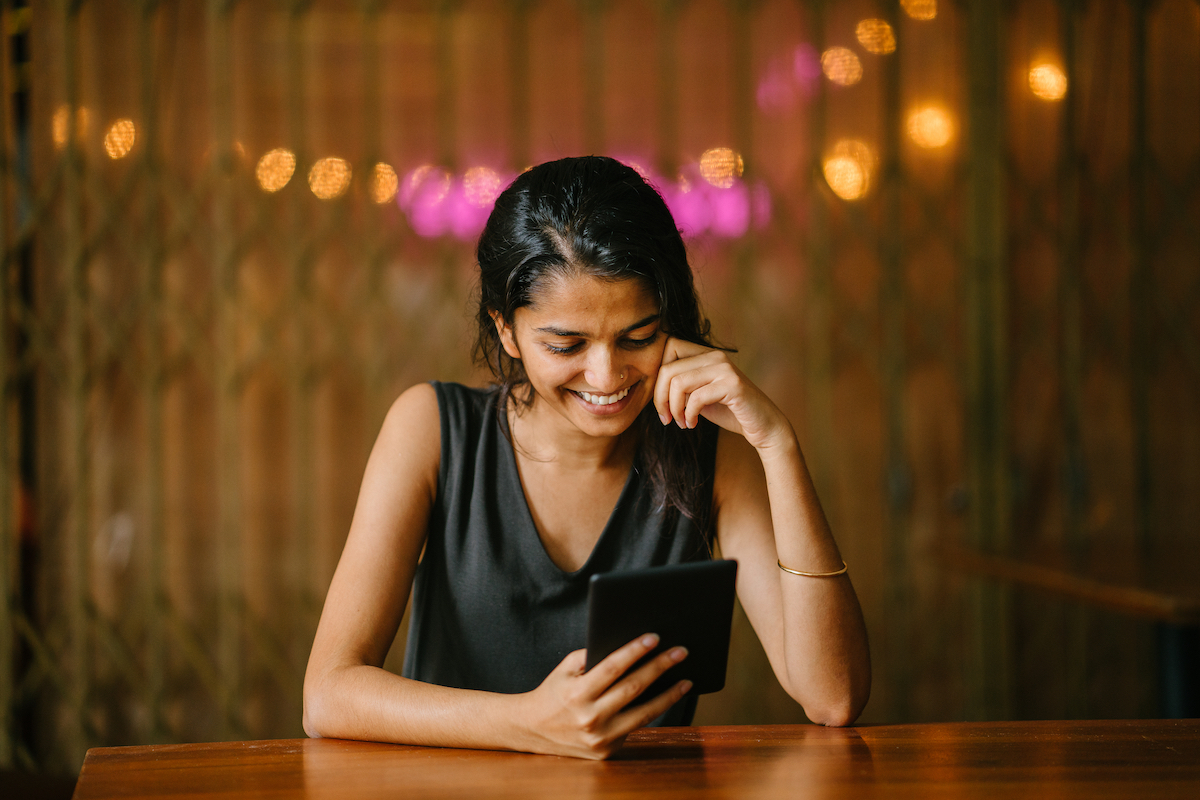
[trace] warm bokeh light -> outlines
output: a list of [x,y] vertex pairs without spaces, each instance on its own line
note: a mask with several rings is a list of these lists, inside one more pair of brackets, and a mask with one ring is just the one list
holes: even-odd
[[925,21],[934,19],[937,15],[937,0],[901,0],[901,5],[906,14],[913,19]]
[[730,188],[738,177],[742,176],[744,169],[744,163],[741,155],[729,148],[722,147],[707,149],[702,155],[699,162],[699,170],[701,175],[707,182],[716,187],[726,189]]
[[953,135],[954,123],[950,114],[943,107],[931,105],[914,110],[907,117],[907,132],[912,141],[920,147],[928,149],[934,149],[942,147],[948,144]]
[[[58,107],[52,117],[51,126],[52,139],[56,147],[60,149],[66,145],[70,129],[72,113],[71,108],[65,104]],[[90,121],[90,114],[87,108],[81,107],[75,111],[75,133],[77,140],[81,140],[85,137]]]
[[862,65],[857,55],[850,49],[838,46],[827,49],[821,56],[821,68],[827,78],[833,83],[844,86],[849,86],[855,84],[861,80],[863,73]]
[[1028,78],[1031,91],[1040,98],[1054,101],[1062,99],[1066,94],[1068,86],[1068,81],[1066,76],[1058,66],[1048,63],[1041,63],[1030,68]]
[[896,48],[896,41],[892,27],[885,20],[872,18],[861,20],[856,27],[856,36],[861,45],[870,53],[882,55],[894,52]]
[[369,187],[369,193],[373,203],[382,204],[390,202],[396,196],[399,186],[399,180],[397,174],[392,166],[383,162],[379,162],[373,167]]
[[331,200],[342,196],[349,187],[351,180],[351,166],[347,160],[337,157],[326,157],[317,161],[310,170],[308,176],[308,182],[311,190],[315,196],[322,200]]
[[504,183],[500,175],[493,169],[486,167],[474,167],[467,170],[463,178],[463,191],[468,202],[473,206],[490,210],[504,187]]
[[425,164],[415,168],[406,175],[398,192],[397,201],[401,208],[406,211],[410,210],[418,199],[432,197],[435,202],[440,202],[449,190],[452,179],[447,171],[429,164]]
[[874,166],[874,155],[869,146],[859,140],[843,139],[836,144],[832,154],[824,160],[824,172],[826,180],[833,191],[844,200],[856,200],[865,196],[869,190]]
[[136,127],[131,119],[119,119],[110,126],[104,138],[104,147],[107,154],[112,160],[122,159],[130,153],[136,141]]
[[278,192],[288,184],[294,172],[296,165],[295,155],[289,150],[282,148],[276,148],[263,155],[258,162],[255,173],[257,181],[263,190],[270,193]]

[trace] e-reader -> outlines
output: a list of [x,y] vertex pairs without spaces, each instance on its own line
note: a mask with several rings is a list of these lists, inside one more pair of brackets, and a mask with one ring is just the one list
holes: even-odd
[[665,650],[678,646],[687,647],[688,655],[684,661],[668,670],[645,691],[636,702],[647,700],[685,679],[693,681],[692,694],[717,692],[724,687],[735,591],[736,562],[732,560],[717,560],[596,574],[590,578],[588,598],[587,670],[613,652],[641,635],[653,633],[661,637],[658,646],[632,667],[630,672]]

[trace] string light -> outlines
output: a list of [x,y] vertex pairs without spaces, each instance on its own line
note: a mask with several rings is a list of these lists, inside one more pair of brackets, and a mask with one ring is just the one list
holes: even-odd
[[503,188],[503,181],[497,172],[487,167],[474,167],[468,169],[463,177],[463,189],[465,197],[470,204],[478,208],[491,208]]
[[922,21],[927,21],[936,18],[937,14],[937,0],[901,0],[901,5],[906,14],[911,18]]
[[[71,128],[72,110],[70,106],[64,104],[57,108],[51,120],[51,135],[56,148],[61,149],[66,145]],[[84,139],[90,123],[90,113],[86,107],[80,107],[74,110],[76,140]]]
[[915,110],[908,115],[907,122],[907,131],[910,138],[914,143],[923,148],[932,149],[940,148],[948,144],[953,134],[953,121],[949,113],[939,106],[927,106]]
[[351,180],[351,168],[349,163],[344,159],[336,157],[326,157],[317,161],[310,170],[308,176],[308,183],[313,194],[322,200],[331,200],[343,195],[349,187]]
[[863,75],[862,65],[857,55],[847,48],[838,46],[827,49],[821,56],[821,65],[823,73],[833,83],[844,86],[848,86],[858,83]]
[[386,163],[380,162],[373,167],[369,187],[369,193],[373,203],[382,204],[390,202],[396,196],[399,186],[398,176],[393,167]]
[[824,172],[827,183],[838,196],[845,200],[851,201],[859,199],[866,195],[870,187],[874,161],[874,155],[870,148],[860,140],[850,139],[843,139],[836,144],[832,154],[824,163]]
[[1046,100],[1055,101],[1060,100],[1065,96],[1068,86],[1068,81],[1066,76],[1058,66],[1048,63],[1041,63],[1030,68],[1028,78],[1030,88],[1034,95]]
[[856,27],[856,36],[861,45],[870,53],[880,55],[893,53],[897,47],[894,32],[890,24],[883,20],[873,18],[861,20]]
[[136,141],[136,127],[131,119],[119,119],[112,124],[106,133],[103,144],[107,155],[114,160],[122,159],[130,153]]
[[285,187],[293,175],[296,165],[295,154],[284,148],[276,148],[263,155],[258,162],[255,173],[257,181],[262,189],[269,193],[277,192]]
[[726,189],[732,186],[737,178],[742,176],[744,169],[744,163],[740,154],[727,147],[719,147],[706,150],[702,155],[699,162],[699,171],[701,175],[707,182],[716,187]]

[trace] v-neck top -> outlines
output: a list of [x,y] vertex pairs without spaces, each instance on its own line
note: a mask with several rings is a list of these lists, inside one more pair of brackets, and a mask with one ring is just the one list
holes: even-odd
[[[430,513],[425,548],[414,579],[413,601],[403,676],[450,687],[509,693],[527,692],[537,687],[568,653],[585,646],[588,581],[596,573],[711,559],[711,552],[703,531],[711,504],[717,428],[706,420],[688,435],[700,436],[699,454],[705,483],[699,498],[705,517],[695,522],[678,513],[669,515],[653,507],[652,489],[638,453],[615,507],[589,558],[577,572],[564,572],[549,557],[534,524],[517,469],[514,451],[497,414],[498,390],[470,389],[459,384],[432,382],[438,397],[441,431],[441,456],[436,499]],[[689,695],[654,722],[661,725],[689,725],[695,709],[695,698]]]

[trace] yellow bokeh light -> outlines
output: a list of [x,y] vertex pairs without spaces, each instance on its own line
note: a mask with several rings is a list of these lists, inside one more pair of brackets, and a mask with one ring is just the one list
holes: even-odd
[[[58,107],[52,117],[51,124],[51,132],[53,141],[56,147],[60,149],[66,145],[71,127],[72,109],[65,104]],[[75,112],[75,134],[77,140],[82,140],[85,136],[90,123],[90,114],[87,108],[79,107]]]
[[702,177],[710,184],[719,188],[730,188],[738,177],[742,176],[744,169],[744,163],[740,154],[730,148],[720,147],[707,150],[702,154],[699,163],[699,170]]
[[823,73],[833,83],[844,86],[850,86],[860,81],[863,75],[863,70],[861,62],[856,54],[848,48],[838,46],[827,49],[821,56],[821,65]]
[[1066,76],[1058,66],[1048,63],[1042,63],[1034,66],[1029,70],[1028,80],[1031,91],[1040,98],[1053,101],[1060,100],[1065,96],[1068,86],[1068,81]]
[[938,106],[927,106],[912,111],[907,118],[907,132],[912,141],[920,147],[928,149],[934,149],[942,147],[948,144],[953,135],[954,123],[950,114],[944,109]]
[[832,154],[824,160],[824,172],[827,183],[838,196],[845,200],[856,200],[865,196],[869,190],[874,166],[874,155],[869,146],[859,140],[843,139],[836,144]]
[[863,19],[856,25],[856,36],[861,45],[870,53],[882,55],[894,52],[896,48],[896,42],[893,30],[889,23],[881,19]]
[[906,14],[910,17],[916,20],[927,21],[936,18],[937,14],[937,0],[901,0],[901,5]]
[[310,188],[315,196],[322,200],[331,200],[343,195],[350,185],[352,174],[350,164],[344,159],[337,157],[326,157],[317,161],[310,170],[308,176],[308,181]]
[[371,175],[369,193],[373,202],[377,204],[383,204],[392,200],[397,193],[399,185],[398,177],[393,167],[386,163],[380,162],[374,166]]
[[480,208],[487,208],[493,205],[503,188],[503,181],[497,172],[487,167],[474,167],[467,170],[463,177],[463,190],[467,200],[470,204]]
[[405,178],[400,193],[400,206],[407,209],[407,205],[419,193],[425,196],[427,202],[433,204],[440,202],[448,194],[452,184],[452,177],[449,172],[439,167],[426,164],[413,169]]
[[276,148],[263,155],[258,162],[255,174],[260,187],[265,191],[271,193],[277,192],[285,187],[293,175],[296,165],[295,155],[289,150],[282,148]]
[[136,127],[131,119],[119,119],[110,126],[104,138],[104,147],[107,154],[113,160],[121,159],[128,155],[136,141]]

